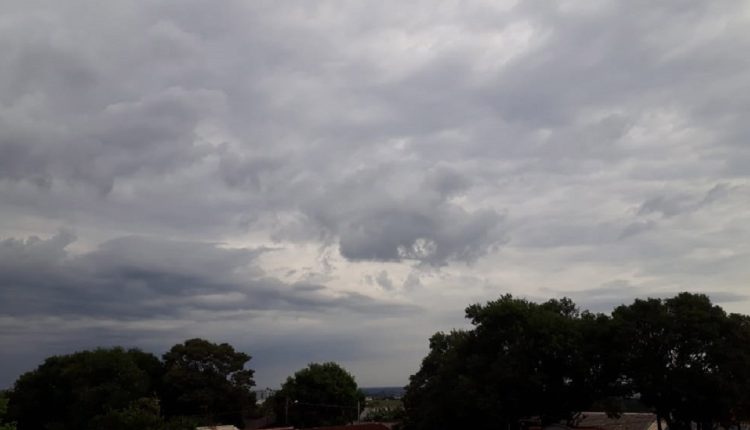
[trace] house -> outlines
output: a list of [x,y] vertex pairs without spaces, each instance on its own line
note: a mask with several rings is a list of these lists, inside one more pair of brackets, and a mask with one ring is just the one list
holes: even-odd
[[[582,412],[575,429],[598,430],[658,430],[658,426],[655,413],[624,413],[618,418],[609,418],[605,412]],[[555,424],[546,426],[544,430],[565,430],[570,428],[563,424]],[[667,430],[666,423],[662,422],[662,429]]]

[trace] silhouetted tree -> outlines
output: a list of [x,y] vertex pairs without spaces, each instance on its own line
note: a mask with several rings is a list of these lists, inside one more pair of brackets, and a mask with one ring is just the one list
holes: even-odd
[[579,413],[595,404],[616,415],[629,398],[638,398],[673,430],[708,430],[720,425],[728,428],[750,418],[750,317],[727,314],[704,295],[682,293],[672,298],[638,300],[615,309],[611,317],[602,314],[580,313],[570,300],[564,299],[537,304],[508,295],[484,305],[470,305],[465,311],[473,326],[471,330],[435,334],[430,340],[430,351],[418,372],[411,377],[404,400],[407,428],[415,430],[453,428],[519,428],[525,420],[539,421],[542,425],[560,421],[575,424]]
[[639,394],[642,401],[653,409],[674,430],[690,429],[694,425],[700,429],[708,429],[722,423],[737,423],[741,416],[747,417],[747,389],[750,385],[750,333],[747,318],[737,315],[728,316],[720,307],[713,305],[706,295],[682,293],[670,299],[635,300],[631,305],[618,307],[612,314],[617,336],[624,344],[623,372],[630,384],[632,392]]
[[594,396],[602,392],[611,371],[599,365],[595,349],[587,347],[584,334],[589,332],[604,343],[606,336],[594,332],[593,326],[607,322],[606,317],[587,314],[583,317],[570,299],[552,300],[540,305],[508,295],[485,305],[472,305],[465,310],[474,327],[471,331],[457,331],[447,335],[439,333],[430,338],[430,353],[425,359],[419,372],[411,378],[404,401],[407,414],[407,427],[414,429],[434,429],[464,427],[487,429],[519,427],[523,418],[536,416],[544,423],[573,420],[576,413],[592,403]]
[[9,418],[16,421],[19,430],[57,429],[90,429],[93,419],[110,411],[124,409],[137,399],[153,395],[160,370],[159,360],[141,351],[113,348],[79,352],[68,355],[50,357],[36,369],[21,376],[10,393],[8,411]]
[[237,351],[227,343],[217,344],[201,339],[190,339],[181,344],[175,345],[163,356],[165,372],[162,384],[162,405],[165,415],[169,417],[184,416],[195,416],[202,422],[210,424],[221,423],[243,427],[243,418],[254,412],[255,397],[251,390],[254,385],[253,370],[245,368],[246,363],[252,358],[248,355]]
[[290,376],[272,399],[274,405],[277,421],[286,425],[293,425],[300,428],[344,424],[357,419],[358,403],[363,406],[364,396],[359,389],[353,376],[336,363],[328,362],[323,364],[314,363]]

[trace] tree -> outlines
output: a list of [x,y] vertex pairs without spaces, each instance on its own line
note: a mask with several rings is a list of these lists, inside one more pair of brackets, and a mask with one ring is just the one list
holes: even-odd
[[273,398],[277,420],[284,424],[302,428],[307,427],[338,425],[353,421],[357,418],[358,406],[364,402],[364,395],[359,389],[353,376],[337,364],[332,362],[322,363],[314,363],[290,376],[282,386],[281,390]]
[[750,319],[737,315],[728,316],[721,308],[712,304],[707,295],[682,293],[670,299],[635,300],[631,305],[618,307],[612,314],[617,336],[627,347],[623,356],[623,372],[633,392],[639,394],[643,403],[652,408],[671,429],[710,429],[719,424],[735,424],[748,415],[747,388],[750,384]]
[[720,419],[722,426],[727,429],[733,426],[739,429],[741,423],[750,421],[750,364],[750,316],[735,314],[730,314],[725,322],[721,344],[716,353],[717,359],[720,365],[719,373],[722,377],[720,399],[723,413]]
[[142,398],[131,403],[128,407],[121,409],[109,411],[92,419],[90,427],[98,429],[117,430],[127,430],[131,429],[150,430],[161,430],[165,425],[160,413],[159,401],[155,398]]
[[486,429],[521,427],[521,420],[535,415],[544,424],[560,421],[572,422],[577,414],[592,403],[610,382],[608,378],[614,373],[605,366],[593,366],[593,361],[598,361],[597,350],[586,347],[585,333],[590,332],[604,342],[604,333],[594,333],[593,326],[607,324],[607,318],[586,313],[582,315],[569,299],[551,300],[541,305],[507,295],[484,305],[471,305],[466,310],[466,316],[474,326],[473,330],[453,332],[449,334],[438,333],[430,339],[430,352],[423,362],[419,372],[411,377],[404,400],[407,427],[415,430],[463,427]]
[[90,424],[90,428],[105,430],[129,430],[133,429],[144,430],[194,430],[197,423],[196,421],[186,417],[176,417],[166,421],[161,414],[160,402],[158,398],[142,398],[130,404],[127,408],[118,410],[111,410],[102,415],[95,417]]
[[15,420],[19,430],[55,429],[89,429],[93,419],[110,411],[126,408],[137,399],[154,394],[160,367],[158,359],[138,350],[125,350],[121,348],[112,348],[78,352],[74,354],[50,357],[36,369],[21,376],[16,382],[9,398],[8,413],[11,420]]
[[251,389],[254,385],[253,376],[254,370],[244,368],[251,357],[244,353],[235,351],[233,347],[227,343],[217,344],[201,339],[190,339],[181,344],[174,345],[163,357],[166,371],[163,378],[162,397],[164,412],[167,417],[186,416],[195,416],[202,422],[208,424],[232,424],[244,428],[243,419],[254,412],[255,399]]
[[419,371],[410,377],[410,381],[403,399],[405,412],[405,428],[417,430],[426,429],[471,428],[481,428],[476,421],[489,419],[483,409],[484,399],[466,372],[466,357],[470,334],[465,331],[454,331],[448,334],[438,332],[429,339],[430,352],[423,360]]

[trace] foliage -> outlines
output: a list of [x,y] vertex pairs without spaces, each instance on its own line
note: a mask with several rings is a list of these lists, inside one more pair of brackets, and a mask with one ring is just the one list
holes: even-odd
[[356,419],[359,405],[364,405],[364,395],[358,388],[354,378],[344,369],[334,362],[321,363],[313,363],[289,377],[276,394],[272,400],[277,420],[284,424],[302,428],[345,424]]
[[233,347],[227,343],[215,344],[202,339],[191,339],[174,346],[163,357],[166,370],[163,380],[162,398],[165,415],[169,417],[186,416],[194,416],[203,423],[212,424],[217,423],[232,424],[243,428],[243,418],[254,412],[255,399],[251,389],[254,385],[253,376],[254,371],[244,367],[251,358],[248,354],[235,351]]
[[612,314],[619,339],[631,346],[623,356],[623,373],[627,378],[632,392],[640,394],[642,401],[653,409],[674,430],[689,429],[694,425],[700,428],[713,428],[715,424],[734,425],[748,418],[748,399],[747,388],[750,384],[750,319],[739,315],[728,315],[719,307],[712,304],[706,295],[682,293],[677,296],[666,300],[653,299],[639,300],[628,306],[619,306]]
[[179,417],[169,420],[165,420],[161,414],[160,404],[158,398],[141,398],[134,402],[126,408],[121,410],[110,411],[93,419],[89,426],[98,430],[129,430],[133,429],[146,430],[193,430],[197,424],[195,421],[185,417]]
[[600,387],[602,371],[593,371],[583,335],[592,321],[604,318],[586,314],[583,318],[570,299],[553,300],[540,305],[507,295],[485,305],[471,305],[465,311],[475,328],[469,331],[456,331],[449,334],[438,333],[430,339],[430,353],[425,359],[419,372],[411,378],[404,401],[407,414],[407,426],[416,429],[463,427],[482,428],[517,427],[523,417],[539,416],[543,424],[559,421],[571,421],[576,413],[592,401],[592,396],[601,391]]
[[16,430],[15,423],[10,422],[6,421],[7,408],[8,402],[8,394],[4,391],[0,391],[0,430]]
[[451,428],[519,428],[529,419],[539,420],[542,425],[560,421],[575,424],[579,413],[596,404],[615,415],[634,403],[627,397],[638,396],[642,404],[654,411],[674,430],[693,428],[704,430],[718,426],[735,426],[750,415],[750,317],[727,314],[703,295],[683,293],[673,298],[637,300],[631,305],[618,307],[610,316],[579,311],[569,298],[537,304],[507,295],[486,304],[468,306],[466,315],[474,327],[470,330],[435,334],[430,340],[430,351],[418,372],[411,377],[404,400],[406,427],[414,430]]
[[95,429],[127,430],[132,429],[157,430],[163,428],[164,424],[163,420],[160,414],[160,409],[158,399],[152,398],[141,398],[132,403],[124,409],[108,411],[102,415],[100,415],[91,420],[89,427]]
[[18,430],[85,430],[114,429],[193,430],[197,424],[222,422],[242,426],[243,416],[254,409],[254,397],[251,391],[253,370],[243,369],[250,356],[236,351],[227,344],[217,345],[201,339],[193,339],[177,345],[164,355],[164,363],[153,355],[136,349],[125,350],[121,348],[100,349],[47,358],[38,368],[21,376],[16,382],[9,396],[7,420],[17,421]]
[[366,409],[360,418],[362,421],[373,422],[399,422],[403,420],[404,414],[403,401],[392,399],[376,399],[374,400],[368,400],[366,404]]
[[[113,348],[79,352],[69,355],[49,357],[35,370],[22,375],[16,382],[9,399],[9,416],[18,422],[18,430],[55,429],[87,429],[91,420],[109,411],[124,408],[137,399],[148,396],[154,391],[159,370],[158,366],[151,367],[155,362],[138,350],[125,350],[121,348]],[[138,366],[145,363],[150,364],[145,369]]]

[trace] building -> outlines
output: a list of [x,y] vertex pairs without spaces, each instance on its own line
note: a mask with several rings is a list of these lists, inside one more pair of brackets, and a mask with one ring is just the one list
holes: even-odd
[[[652,413],[624,413],[618,418],[609,418],[605,412],[582,412],[575,429],[598,430],[658,430],[656,415]],[[570,428],[563,424],[548,425],[544,430],[565,430]],[[662,420],[662,429],[667,430],[666,423]]]

